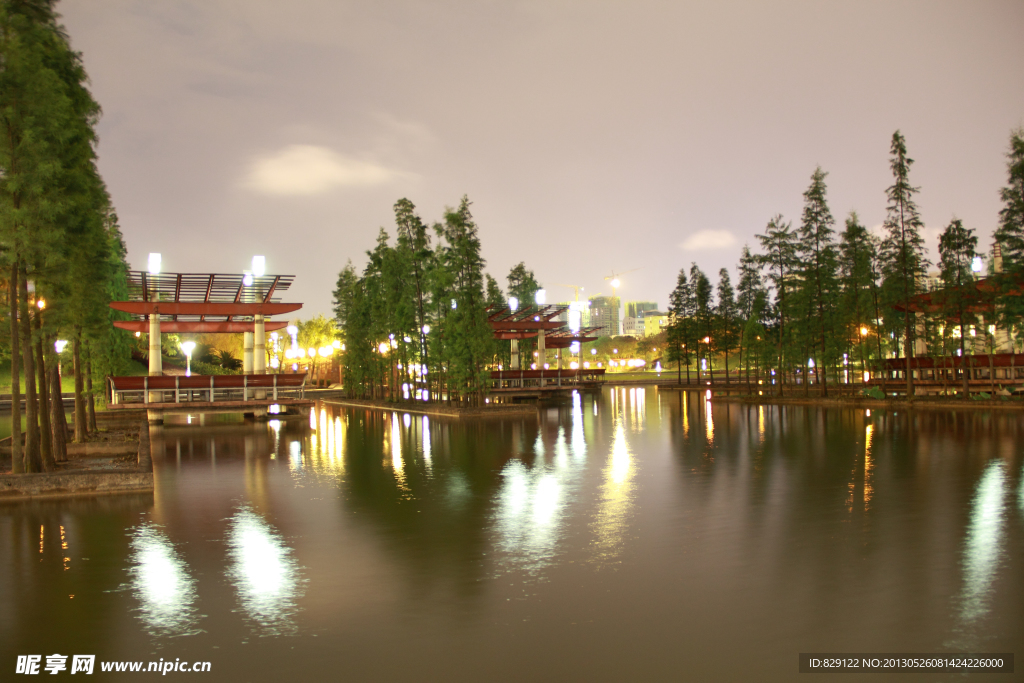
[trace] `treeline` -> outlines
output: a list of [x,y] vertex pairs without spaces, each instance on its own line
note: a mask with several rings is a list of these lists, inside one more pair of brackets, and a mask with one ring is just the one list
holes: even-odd
[[[926,289],[927,262],[920,215],[914,196],[920,191],[910,181],[911,164],[903,135],[898,131],[892,136],[890,164],[894,183],[886,190],[887,212],[881,239],[872,235],[852,211],[838,234],[827,200],[826,173],[819,167],[813,172],[798,227],[776,214],[758,237],[760,252],[754,253],[744,245],[738,267],[739,281],[734,289],[728,269],[721,269],[716,287],[695,263],[680,272],[670,299],[671,322],[667,333],[668,360],[678,362],[680,382],[684,365],[688,382],[692,364],[715,357],[722,361],[728,378],[730,356],[748,384],[766,379],[764,389],[784,392],[785,384],[799,381],[805,393],[813,381],[826,396],[830,385],[866,369],[882,370],[882,359],[904,357],[907,394],[913,396],[912,360],[919,337],[931,357],[963,356],[979,347],[991,354],[997,345],[993,325],[1003,330],[1014,346],[1024,323],[1021,284],[1024,280],[1024,131],[1011,133],[1007,186],[1000,191],[1004,205],[994,237],[1003,261],[1000,273],[989,263],[988,288],[978,288],[975,271],[978,241],[975,231],[954,218],[939,236],[939,283],[926,310],[915,313],[911,302]],[[967,374],[963,372],[963,390],[967,391]]]
[[[381,227],[376,247],[367,253],[368,263],[360,276],[350,262],[340,273],[334,295],[334,312],[346,343],[342,378],[347,390],[355,396],[390,399],[415,398],[413,391],[427,392],[421,398],[475,405],[481,404],[491,366],[509,360],[509,342],[496,342],[487,320],[487,307],[505,307],[503,288],[484,269],[478,227],[471,216],[469,199],[464,196],[457,208],[445,210],[442,220],[428,227],[416,213],[414,203],[402,198],[395,204],[396,234],[393,245],[387,232]],[[540,286],[533,273],[521,262],[508,273],[509,293],[525,305],[531,304]],[[532,355],[532,347],[522,346],[523,353]]]
[[[95,421],[92,379],[123,372],[130,357],[128,334],[112,329],[109,300],[127,298],[127,269],[124,246],[110,198],[96,167],[96,124],[101,110],[90,94],[80,55],[71,50],[66,32],[58,23],[53,0],[1,0],[0,5],[0,258],[7,303],[0,322],[10,335],[0,335],[0,351],[11,363],[13,472],[49,471],[66,456],[67,427],[61,399],[57,339],[69,342],[62,358],[73,366],[75,389],[75,440],[85,440]],[[27,425],[23,446],[20,379],[23,374]]]

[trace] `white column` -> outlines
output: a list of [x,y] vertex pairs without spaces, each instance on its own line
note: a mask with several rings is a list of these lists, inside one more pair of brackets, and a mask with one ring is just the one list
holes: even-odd
[[[149,376],[162,376],[162,357],[160,323],[160,316],[158,310],[154,310],[149,316]],[[162,392],[154,391],[149,392],[148,400],[152,403],[157,402],[162,402]]]
[[[541,329],[538,334],[538,353],[537,370],[543,370],[546,361],[545,338],[545,333],[544,329]],[[540,381],[540,386],[543,387],[546,381],[542,378]]]
[[254,348],[254,332],[243,332],[243,374],[253,374]]
[[515,370],[521,369],[520,368],[519,339],[511,339],[511,358],[510,369]]
[[263,315],[255,315],[254,331],[253,374],[266,374],[266,349],[265,324]]

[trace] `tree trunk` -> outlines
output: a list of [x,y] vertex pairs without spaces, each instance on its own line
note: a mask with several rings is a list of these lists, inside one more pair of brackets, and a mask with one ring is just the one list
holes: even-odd
[[50,378],[51,412],[51,432],[53,457],[56,462],[67,462],[67,426],[62,397],[59,367],[55,364],[47,371]]
[[88,426],[87,431],[93,433],[98,432],[96,421],[95,398],[93,390],[91,355],[91,351],[87,351],[85,366],[85,373],[86,393],[87,399],[86,406]]
[[21,391],[20,384],[21,368],[19,342],[18,309],[19,267],[16,259],[11,265],[11,272],[9,284],[9,311],[11,327],[11,371],[12,385],[11,389],[12,399],[11,413],[12,427],[12,473],[18,474],[26,471],[23,453],[21,422]]
[[961,322],[960,329],[960,343],[962,372],[963,388],[963,396],[964,400],[969,399],[969,380],[968,373],[967,356],[965,348],[965,342],[964,327]]
[[87,432],[83,373],[81,353],[81,329],[76,329],[72,344],[73,367],[74,377],[74,422],[75,432],[74,439],[79,444],[85,441]]
[[37,311],[33,317],[35,329],[40,338],[35,342],[36,368],[39,385],[38,398],[39,402],[40,452],[44,472],[49,472],[56,469],[52,447],[52,441],[49,437],[51,432],[50,409],[50,393],[43,347],[43,341],[41,337],[41,311]]
[[39,472],[43,471],[39,448],[38,405],[36,394],[35,366],[33,350],[30,318],[28,310],[28,301],[27,282],[23,270],[19,285],[20,349],[22,353],[25,380],[26,422],[26,434],[24,455],[25,472]]

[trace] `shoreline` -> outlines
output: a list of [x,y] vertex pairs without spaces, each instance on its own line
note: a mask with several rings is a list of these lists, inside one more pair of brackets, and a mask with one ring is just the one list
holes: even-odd
[[80,444],[68,441],[68,460],[57,463],[57,468],[50,472],[14,474],[10,472],[11,462],[10,436],[0,448],[0,504],[28,502],[32,500],[77,497],[90,497],[154,492],[154,476],[149,448],[148,423],[113,421],[109,428],[94,435],[92,440]]
[[439,417],[463,418],[522,417],[531,416],[536,417],[539,407],[535,404],[491,404],[492,407],[480,408],[460,408],[431,403],[394,403],[377,400],[332,398],[319,400],[323,403],[347,407],[381,410],[391,412],[401,412]]

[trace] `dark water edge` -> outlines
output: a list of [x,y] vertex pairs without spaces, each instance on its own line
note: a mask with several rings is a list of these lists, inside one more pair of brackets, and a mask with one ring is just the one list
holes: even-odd
[[[356,680],[664,680],[793,680],[799,652],[1014,651],[1024,639],[1024,465],[1019,417],[1003,412],[913,412],[708,403],[701,394],[624,387],[541,411],[539,418],[467,421],[322,406],[306,421],[254,423],[222,418],[154,430],[155,494],[0,507],[0,672],[19,654],[94,653],[98,659],[211,661],[214,680],[273,680],[327,676]],[[958,674],[875,675],[870,680],[962,680]]]

